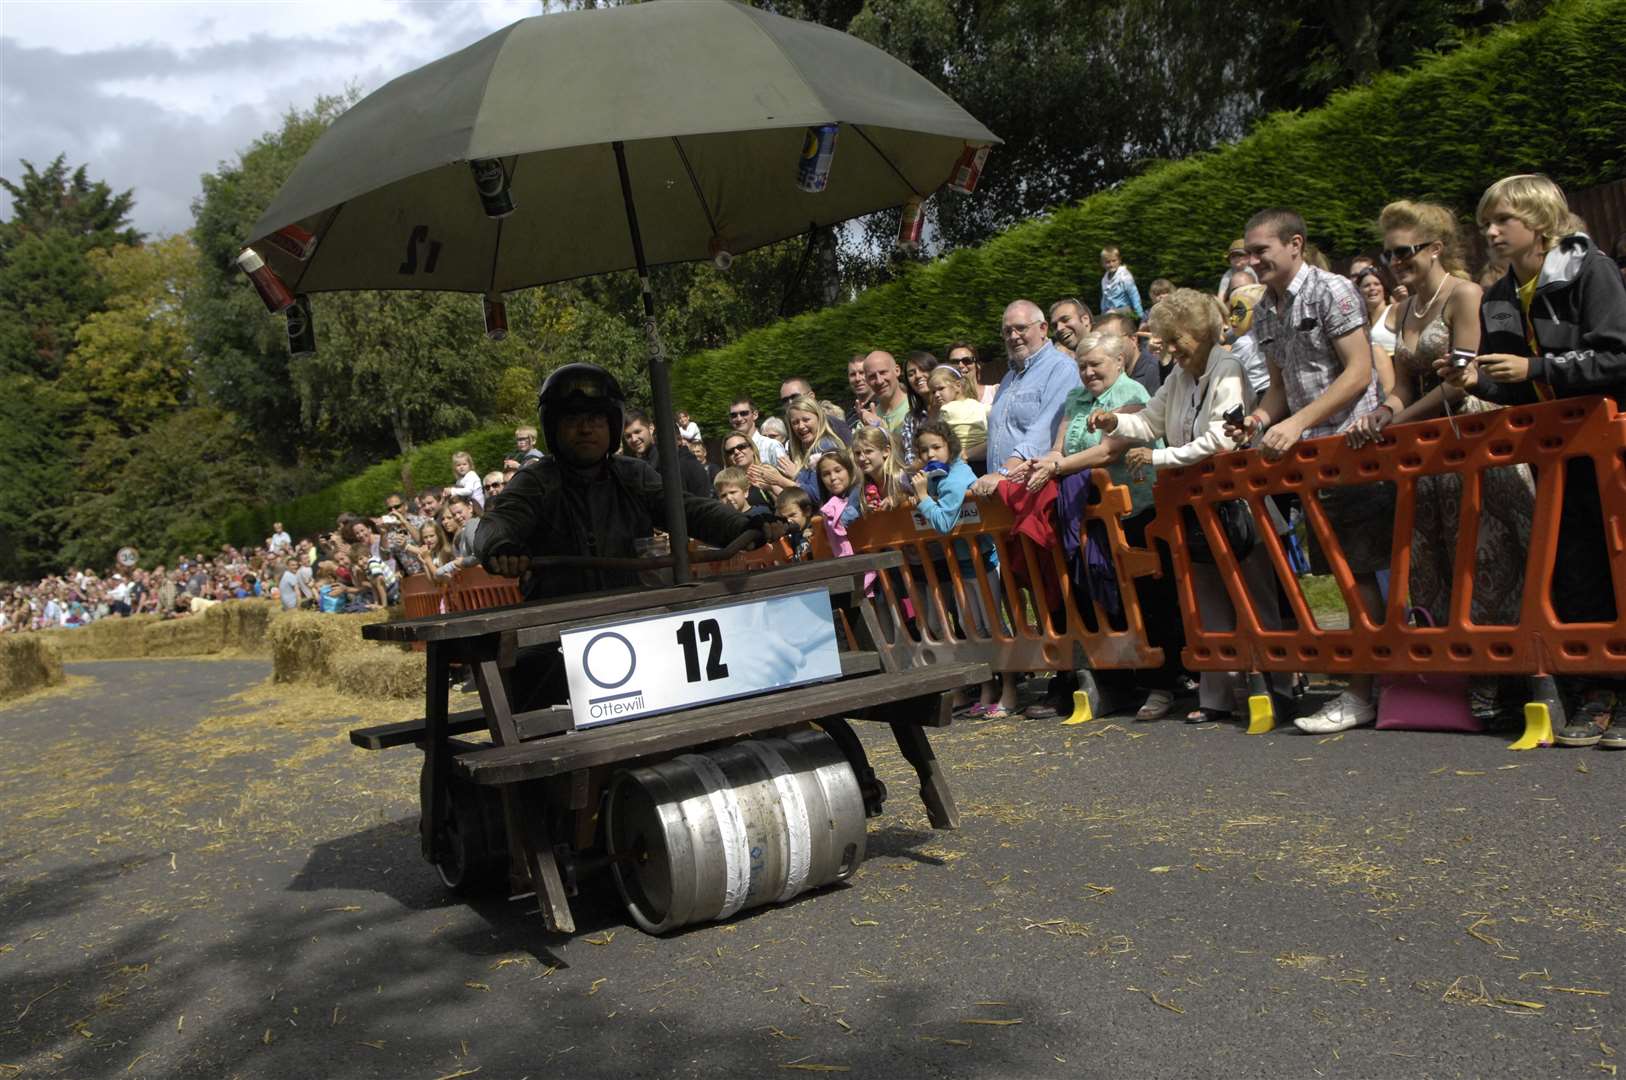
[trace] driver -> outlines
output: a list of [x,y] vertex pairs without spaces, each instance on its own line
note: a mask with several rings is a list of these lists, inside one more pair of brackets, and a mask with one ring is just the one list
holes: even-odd
[[[500,576],[520,577],[522,592],[527,601],[639,586],[637,571],[569,569],[531,571],[532,556],[636,557],[634,541],[666,526],[662,481],[657,471],[641,460],[613,454],[622,432],[625,407],[621,386],[609,372],[592,364],[572,363],[551,372],[541,390],[537,404],[548,455],[519,470],[502,493],[487,504],[475,542],[476,553],[487,570]],[[684,494],[685,519],[693,536],[723,547],[754,527],[753,520],[719,500]]]

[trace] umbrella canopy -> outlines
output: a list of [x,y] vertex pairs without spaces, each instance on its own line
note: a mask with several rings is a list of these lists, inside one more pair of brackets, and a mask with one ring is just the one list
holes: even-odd
[[[303,158],[254,229],[252,243],[295,292],[402,288],[477,292],[506,291],[636,266],[614,144],[621,142],[648,265],[709,258],[717,247],[736,253],[930,194],[946,181],[966,145],[990,145],[1000,140],[923,77],[881,50],[837,31],[722,0],[659,0],[647,4],[531,17],[383,86],[342,115]],[[809,194],[797,186],[797,167],[806,127],[841,124],[826,190]],[[468,161],[500,159],[516,212],[494,220],[483,209]],[[315,235],[319,244],[303,263],[263,239],[290,224]]]

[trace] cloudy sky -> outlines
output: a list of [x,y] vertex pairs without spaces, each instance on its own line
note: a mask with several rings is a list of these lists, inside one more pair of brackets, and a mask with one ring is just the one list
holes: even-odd
[[[278,126],[283,113],[355,84],[365,94],[394,77],[544,8],[537,0],[326,0],[322,2],[128,2],[0,0],[0,176],[16,181],[24,159],[43,169],[58,153],[119,189],[135,189],[134,223],[142,230],[159,235],[188,228],[200,176],[235,158],[254,138]],[[10,200],[0,191],[0,218],[10,214]]]

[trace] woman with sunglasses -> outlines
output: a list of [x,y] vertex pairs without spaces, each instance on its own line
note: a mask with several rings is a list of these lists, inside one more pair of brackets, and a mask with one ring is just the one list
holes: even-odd
[[723,440],[723,468],[741,468],[746,470],[750,478],[751,486],[746,493],[749,506],[766,508],[770,513],[774,509],[778,491],[796,486],[795,481],[785,475],[776,467],[763,464],[751,439],[747,436],[734,432]]
[[[1376,438],[1389,423],[1429,419],[1451,413],[1483,411],[1491,407],[1441,383],[1435,371],[1436,362],[1457,353],[1476,354],[1481,344],[1481,287],[1456,275],[1459,238],[1455,215],[1442,205],[1404,200],[1386,205],[1378,220],[1386,241],[1382,259],[1412,294],[1400,309],[1394,351],[1395,385],[1378,408],[1361,419],[1349,432],[1349,442],[1356,447]],[[1517,624],[1522,596],[1523,570],[1533,514],[1532,486],[1527,468],[1499,468],[1484,470],[1471,616],[1476,624]],[[1418,477],[1411,549],[1410,603],[1428,612],[1437,625],[1448,624],[1462,491],[1461,474],[1441,473]],[[1475,713],[1486,719],[1496,711],[1495,679],[1474,680],[1470,700]]]

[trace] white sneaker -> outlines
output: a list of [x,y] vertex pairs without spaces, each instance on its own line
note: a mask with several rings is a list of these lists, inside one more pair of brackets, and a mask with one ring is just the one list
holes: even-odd
[[1296,718],[1293,723],[1300,730],[1310,734],[1327,734],[1339,732],[1355,727],[1373,724],[1377,715],[1375,702],[1361,700],[1346,690],[1311,714]]

